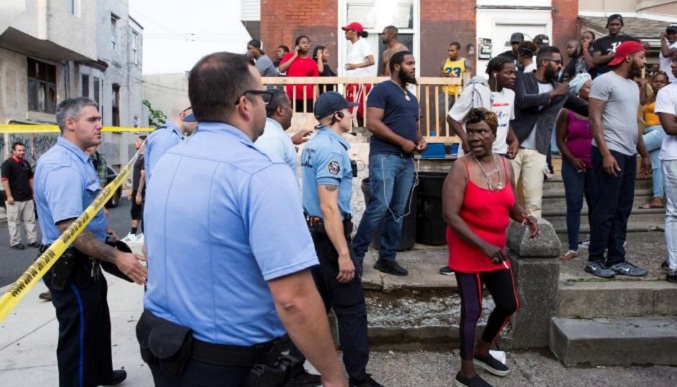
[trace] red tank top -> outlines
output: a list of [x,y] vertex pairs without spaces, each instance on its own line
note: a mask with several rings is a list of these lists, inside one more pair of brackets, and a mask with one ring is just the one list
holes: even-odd
[[[505,253],[506,239],[506,230],[510,223],[509,211],[516,205],[512,185],[507,182],[505,187],[498,191],[492,191],[478,186],[471,180],[468,169],[468,165],[464,162],[468,176],[468,180],[465,190],[463,202],[460,212],[461,217],[475,234],[485,241],[493,245],[501,247]],[[455,271],[462,273],[471,273],[492,271],[506,269],[503,263],[495,264],[480,250],[472,246],[459,236],[448,225],[446,235],[449,253],[448,266]],[[508,175],[504,158],[501,157],[507,181]],[[510,260],[505,262],[510,268]]]

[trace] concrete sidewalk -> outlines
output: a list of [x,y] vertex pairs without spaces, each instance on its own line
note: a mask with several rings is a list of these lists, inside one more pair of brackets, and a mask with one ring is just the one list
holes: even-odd
[[[18,306],[0,325],[0,386],[45,387],[56,386],[58,378],[55,355],[58,330],[54,309],[51,304],[38,299],[38,294],[47,288],[41,282],[30,292]],[[508,353],[508,365],[512,367],[512,372],[505,379],[483,374],[489,382],[498,386],[677,386],[677,367],[624,367],[566,368],[547,351],[542,351],[522,352],[516,351]],[[448,352],[372,352],[368,370],[376,380],[390,387],[405,387],[414,386],[439,387],[452,385],[454,376],[460,366],[458,351],[450,348]],[[142,310],[143,288],[110,276],[106,276],[109,282],[109,303],[111,312],[114,367],[127,369],[128,379],[122,386],[153,386],[152,378],[147,367],[140,357],[135,335],[135,326]],[[437,262],[432,261],[430,269],[438,266]]]

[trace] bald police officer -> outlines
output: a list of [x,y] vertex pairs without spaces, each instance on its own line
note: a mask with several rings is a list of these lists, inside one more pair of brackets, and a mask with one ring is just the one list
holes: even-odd
[[[323,94],[318,98],[314,108],[314,115],[320,122],[317,135],[307,143],[302,154],[303,205],[320,265],[312,268],[313,278],[323,300],[326,309],[333,308],[338,319],[339,335],[344,363],[350,379],[350,386],[368,387],[381,386],[366,373],[366,367],[369,357],[366,308],[361,281],[361,266],[353,251],[350,235],[353,227],[351,217],[351,200],[353,172],[348,152],[350,145],[341,135],[350,131],[352,119],[351,109],[358,104],[348,102],[340,93],[331,91]],[[299,355],[292,350],[291,355]]]
[[[60,387],[89,387],[120,384],[127,376],[124,370],[113,370],[111,351],[111,326],[107,300],[107,283],[99,268],[99,260],[115,264],[121,272],[138,284],[145,283],[146,268],[137,261],[143,258],[130,253],[124,253],[105,244],[106,232],[106,220],[103,211],[99,211],[66,252],[44,276],[44,282],[50,290],[59,325],[59,338],[57,352]],[[95,102],[85,97],[64,99],[56,108],[56,118],[61,134],[55,145],[38,160],[34,179],[35,197],[42,236],[41,252],[52,243],[76,220],[98,195],[102,188],[90,158],[84,149],[101,144],[101,118]]]

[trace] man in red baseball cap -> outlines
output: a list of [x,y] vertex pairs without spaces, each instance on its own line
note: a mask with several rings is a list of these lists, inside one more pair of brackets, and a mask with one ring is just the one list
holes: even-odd
[[646,63],[646,51],[641,43],[634,41],[625,41],[617,47],[613,58],[608,64],[612,70],[596,78],[593,82],[589,97],[589,122],[593,137],[591,152],[598,197],[592,198],[592,211],[590,219],[590,231],[589,260],[585,270],[593,275],[609,279],[617,275],[636,276],[645,276],[648,270],[636,266],[626,260],[624,245],[626,238],[627,223],[633,206],[636,171],[636,155],[638,150],[642,157],[641,175],[648,175],[651,170],[651,163],[642,138],[641,131],[636,123],[636,116],[639,106],[639,89],[633,78],[640,75]]
[[[347,41],[345,64],[345,75],[351,77],[356,77],[369,76],[370,74],[368,67],[373,66],[375,62],[371,46],[365,39],[368,35],[361,24],[357,22],[352,22],[342,28],[345,32],[345,37]],[[355,83],[346,85],[346,97],[349,102],[353,102],[358,104],[357,108],[350,111],[357,116],[358,126],[364,126],[364,105],[363,101],[371,89],[372,84]]]

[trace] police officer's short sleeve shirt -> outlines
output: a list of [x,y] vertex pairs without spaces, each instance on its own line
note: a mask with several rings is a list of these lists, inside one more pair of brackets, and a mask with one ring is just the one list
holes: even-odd
[[312,216],[322,217],[319,201],[318,185],[331,185],[338,186],[339,192],[338,204],[342,217],[351,214],[352,170],[348,150],[350,146],[347,141],[328,128],[324,127],[318,131],[316,136],[305,145],[301,159],[302,164],[303,198],[303,205],[306,212]]
[[[101,190],[99,179],[89,156],[71,142],[59,136],[56,145],[41,157],[38,161],[34,179],[34,184],[39,223],[42,233],[42,244],[50,244],[59,237],[61,233],[56,224],[62,221],[79,217],[98,195]],[[102,209],[85,228],[103,242],[106,236],[106,220]]]
[[272,295],[267,282],[307,269],[318,262],[298,197],[298,183],[290,168],[279,159],[275,161],[257,148],[241,130],[222,123],[201,122],[200,126],[190,138],[165,153],[156,166],[152,181],[147,190],[144,217],[146,224],[145,240],[148,254],[149,279],[144,301],[145,307],[156,315],[192,329],[196,338],[210,343],[247,346],[272,340],[286,333],[276,312]]

